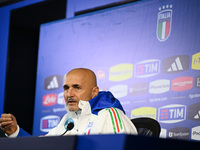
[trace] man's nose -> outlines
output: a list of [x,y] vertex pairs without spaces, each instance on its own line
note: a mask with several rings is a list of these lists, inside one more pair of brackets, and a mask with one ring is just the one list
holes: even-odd
[[71,88],[69,88],[67,92],[67,97],[72,97],[74,93],[73,89]]

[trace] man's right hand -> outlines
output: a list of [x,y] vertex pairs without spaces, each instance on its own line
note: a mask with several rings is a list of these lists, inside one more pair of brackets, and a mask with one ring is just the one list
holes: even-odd
[[3,131],[8,135],[10,135],[14,133],[17,129],[17,122],[15,117],[11,114],[5,114],[5,113],[1,115],[0,122],[0,127],[2,131]]

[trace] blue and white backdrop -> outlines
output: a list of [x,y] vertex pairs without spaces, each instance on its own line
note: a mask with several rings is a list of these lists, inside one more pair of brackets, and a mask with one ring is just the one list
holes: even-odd
[[111,91],[121,102],[129,118],[146,117],[150,117],[155,119],[160,123],[162,130],[161,137],[168,138],[174,138],[190,140],[200,140],[200,41],[200,30],[198,29],[200,25],[200,1],[196,0],[166,0],[164,1],[155,0],[132,3],[95,12],[54,22],[44,24],[41,26],[36,90],[34,122],[33,135],[37,135],[46,134],[49,130],[57,125],[62,117],[66,112],[64,106],[63,90],[62,87],[64,74],[74,68],[81,67],[91,68],[96,73],[98,80],[98,85],[101,90]]

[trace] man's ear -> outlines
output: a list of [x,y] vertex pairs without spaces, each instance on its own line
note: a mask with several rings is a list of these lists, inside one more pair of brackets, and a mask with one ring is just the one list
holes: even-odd
[[93,88],[92,93],[92,98],[96,97],[98,95],[99,91],[99,86],[98,88],[97,86]]

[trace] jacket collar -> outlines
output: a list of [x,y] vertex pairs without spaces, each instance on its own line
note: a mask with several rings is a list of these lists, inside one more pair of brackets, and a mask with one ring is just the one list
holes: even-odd
[[124,109],[123,108],[118,99],[117,99],[113,96],[111,92],[107,91],[101,91],[97,96],[90,100],[89,101],[91,108],[92,113],[97,115],[99,111],[103,109],[108,108],[114,107],[119,109],[123,111],[125,113]]
[[[80,100],[79,103],[78,108],[79,106],[79,111],[77,112],[81,112],[81,115],[84,115],[91,114],[91,110],[90,103],[89,102]],[[69,111],[68,107],[69,106],[65,105],[65,108],[68,113],[75,113],[75,111]]]
[[[123,108],[118,99],[117,99],[113,96],[111,92],[107,91],[101,91],[97,96],[90,100],[88,101],[90,102],[80,100],[79,103],[79,107],[81,111],[82,116],[83,115],[88,114],[92,114],[90,113],[97,115],[99,111],[103,109],[108,108],[114,107],[119,109],[123,111],[125,115],[125,112]],[[65,107],[68,113],[74,113],[76,112],[69,111],[68,107],[67,106],[66,104]]]

